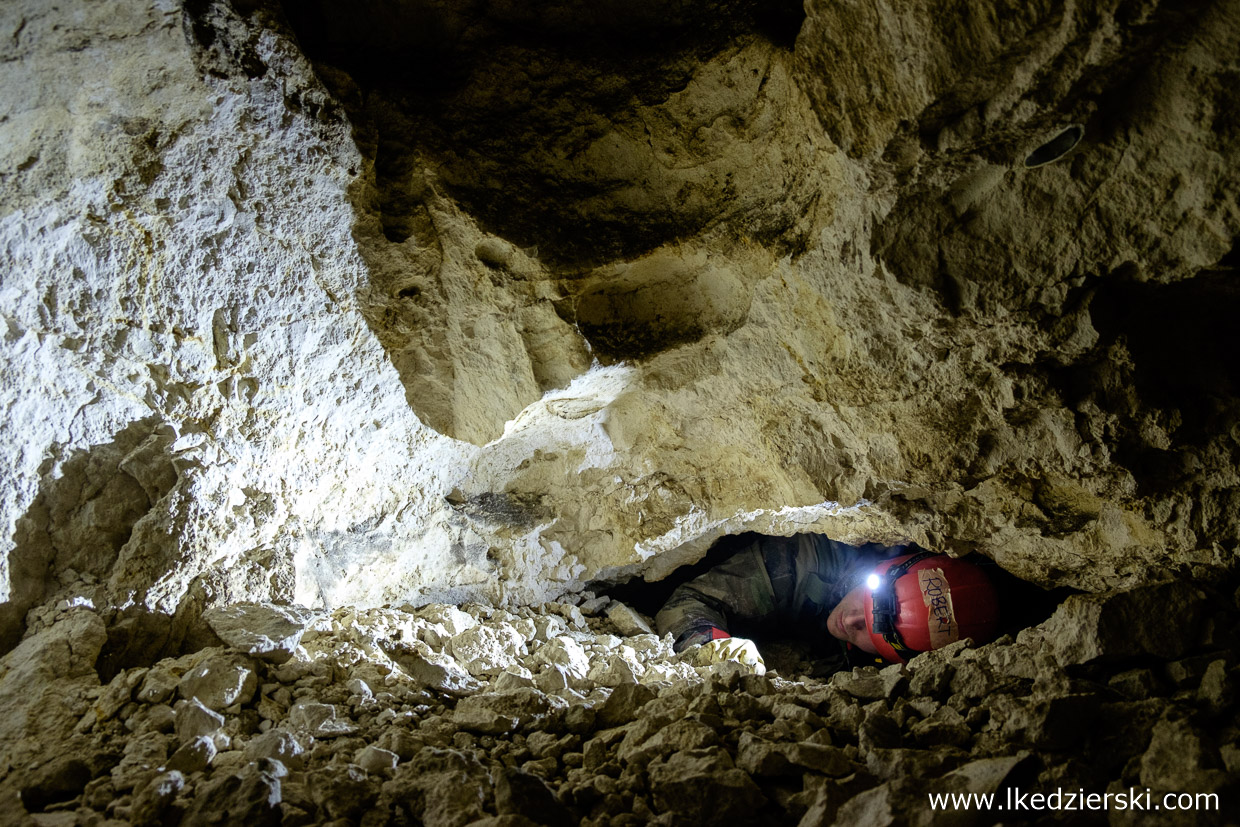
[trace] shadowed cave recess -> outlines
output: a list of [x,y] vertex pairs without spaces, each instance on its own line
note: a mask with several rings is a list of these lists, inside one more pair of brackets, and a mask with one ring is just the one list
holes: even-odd
[[[757,0],[514,3],[507,0],[162,0],[158,3],[15,0],[0,10],[0,182],[5,544],[0,551],[0,811],[18,825],[425,825],[1228,824],[1240,798],[1240,368],[1233,328],[1240,306],[1240,2]],[[753,628],[765,665],[675,650],[653,619],[677,587],[741,556],[757,538],[823,534],[849,545],[914,546],[982,563],[999,585],[1000,631],[887,664],[798,623]],[[934,805],[940,793],[991,796],[1007,810]]]

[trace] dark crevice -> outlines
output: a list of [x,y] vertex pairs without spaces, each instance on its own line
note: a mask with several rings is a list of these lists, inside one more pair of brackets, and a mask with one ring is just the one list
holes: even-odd
[[1240,312],[1240,286],[1231,272],[1209,271],[1189,280],[1168,285],[1132,283],[1108,284],[1099,289],[1090,306],[1091,317],[1105,344],[1124,336],[1135,367],[1135,385],[1142,399],[1161,408],[1178,408],[1189,418],[1203,413],[1220,401],[1233,400],[1240,394],[1240,352],[1236,341],[1234,323]]
[[0,604],[0,652],[6,652],[18,643],[25,629],[25,613],[54,589],[59,577],[69,572],[99,580],[106,579],[141,519],[175,486],[178,476],[168,451],[173,431],[155,416],[134,422],[117,433],[110,442],[74,452],[56,468],[50,458],[40,471],[44,475],[39,491],[25,514],[16,521],[7,565],[11,582],[10,600]]
[[[1143,282],[1136,267],[1120,268],[1099,286],[1090,301],[1089,312],[1100,339],[1090,357],[1064,369],[1048,369],[1047,375],[1069,405],[1082,412],[1088,400],[1116,418],[1105,436],[1116,460],[1134,475],[1143,496],[1168,496],[1202,474],[1202,449],[1222,434],[1231,432],[1240,416],[1240,350],[1233,339],[1234,320],[1240,311],[1240,292],[1229,259],[1235,259],[1235,248],[1216,267],[1188,280],[1170,284]],[[1171,444],[1153,446],[1138,424],[1151,416],[1165,427]],[[1083,432],[1091,431],[1088,415],[1078,416]]]
[[[696,69],[721,52],[756,36],[790,50],[805,16],[800,3],[728,0],[670,9],[655,3],[568,3],[481,13],[476,7],[420,2],[395,4],[375,1],[340,7],[326,2],[286,3],[282,8],[305,53],[314,61],[326,86],[349,107],[352,122],[371,137],[358,136],[359,146],[372,153],[385,237],[398,244],[411,236],[407,213],[418,206],[406,183],[418,168],[433,169],[437,190],[459,202],[488,231],[526,248],[537,248],[543,261],[570,269],[642,254],[666,242],[694,235],[715,220],[729,200],[691,192],[667,193],[655,182],[614,177],[606,160],[585,159],[584,151],[607,133],[640,134],[639,106],[657,106],[687,85]],[[782,240],[787,221],[751,221],[754,236],[795,249],[798,242]]]
[[594,584],[596,590],[624,603],[642,613],[653,617],[667,600],[676,588],[747,549],[760,535],[750,532],[726,536],[715,543],[698,562],[680,567],[661,580],[649,582],[636,577],[617,584],[600,583]]

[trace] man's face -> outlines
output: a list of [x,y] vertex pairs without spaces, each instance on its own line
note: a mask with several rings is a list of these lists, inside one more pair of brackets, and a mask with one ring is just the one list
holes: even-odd
[[845,596],[830,613],[827,620],[827,625],[831,634],[839,639],[850,643],[867,653],[878,653],[866,625],[864,613],[865,585],[862,584],[850,591]]

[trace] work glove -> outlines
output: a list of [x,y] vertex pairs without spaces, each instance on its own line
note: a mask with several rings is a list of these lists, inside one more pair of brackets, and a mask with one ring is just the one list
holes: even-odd
[[732,661],[747,667],[755,674],[764,675],[766,671],[765,663],[754,642],[746,638],[731,637],[713,640],[700,646],[694,655],[694,664],[698,666],[708,666]]

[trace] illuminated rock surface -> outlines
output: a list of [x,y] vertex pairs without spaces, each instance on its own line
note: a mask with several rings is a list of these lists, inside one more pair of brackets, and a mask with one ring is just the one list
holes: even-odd
[[[0,608],[3,791],[41,809],[67,799],[145,824],[183,812],[191,824],[236,803],[238,822],[348,819],[407,797],[428,824],[531,815],[549,821],[674,809],[690,822],[710,800],[724,813],[824,820],[903,811],[915,776],[977,791],[1022,771],[1051,782],[1232,789],[1237,733],[1217,723],[1235,702],[1234,571],[1240,527],[1240,365],[1233,342],[1240,201],[1240,6],[1233,2],[899,4],[717,0],[700,3],[318,2],[8,2],[0,12],[0,312],[3,316]],[[746,685],[754,708],[715,710],[704,678],[640,633],[641,617],[584,605],[606,641],[586,636],[576,594],[633,576],[656,580],[701,557],[719,536],[748,531],[920,544],[988,556],[1032,583],[1081,589],[1035,638],[916,667],[907,678],[858,676],[856,710],[820,686]],[[612,685],[653,685],[660,716],[700,715],[657,749],[592,722]],[[208,675],[221,729],[178,713],[185,676],[208,655],[240,672]],[[318,745],[255,734],[283,727],[293,708]],[[1091,768],[1065,757],[1074,737],[1108,759]],[[685,778],[720,778],[718,796],[694,799]]]

